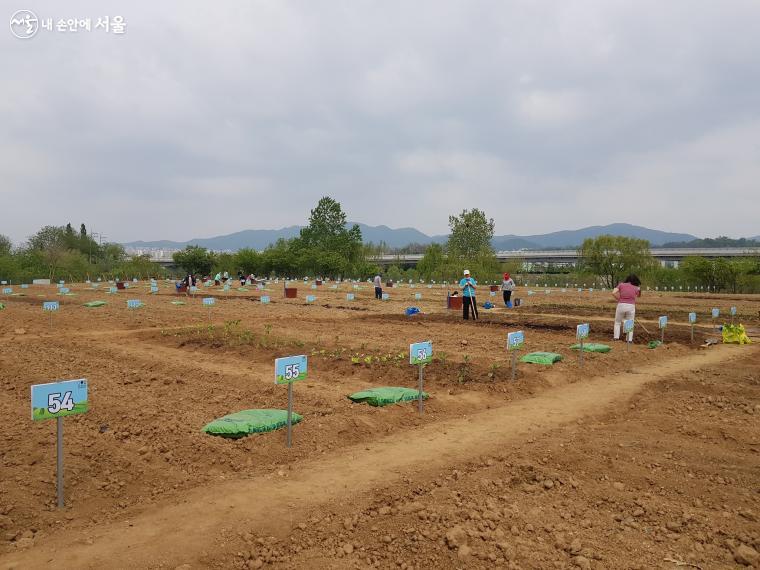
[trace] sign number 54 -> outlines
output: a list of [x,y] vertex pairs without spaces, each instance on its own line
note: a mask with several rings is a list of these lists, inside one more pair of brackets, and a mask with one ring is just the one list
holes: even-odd
[[60,393],[48,393],[48,402],[47,409],[49,413],[56,414],[62,410],[71,411],[74,409],[75,405],[71,391],[67,391],[62,394]]

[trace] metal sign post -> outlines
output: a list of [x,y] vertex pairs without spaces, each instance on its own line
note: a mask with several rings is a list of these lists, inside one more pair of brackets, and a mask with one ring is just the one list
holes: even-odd
[[588,338],[590,331],[590,324],[586,323],[577,325],[576,330],[576,335],[579,342],[580,347],[579,354],[579,368],[583,368],[584,358],[584,339]]
[[423,370],[424,366],[432,362],[433,350],[432,345],[432,341],[424,341],[410,344],[410,365],[417,365],[419,369],[418,372],[418,411],[421,416],[424,410],[424,379]]
[[88,409],[87,386],[87,379],[31,385],[31,416],[33,421],[51,419],[56,419],[56,460],[57,474],[56,478],[57,498],[57,506],[62,509],[65,505],[64,492],[64,459],[63,436],[63,416],[85,413]]
[[289,449],[292,445],[292,425],[293,403],[293,384],[294,382],[306,379],[308,371],[308,361],[307,356],[303,355],[294,356],[279,358],[275,359],[275,385],[288,384],[287,430],[287,446]]
[[696,318],[696,313],[694,312],[690,312],[688,316],[688,320],[690,324],[691,334],[691,343],[695,342],[694,341],[694,333]]
[[634,319],[629,319],[623,322],[624,333],[626,336],[626,340],[627,352],[630,352],[630,346],[632,343],[632,338],[634,327]]
[[511,378],[514,382],[516,378],[517,352],[524,344],[524,331],[508,332],[507,341],[507,349],[511,354]]
[[664,344],[664,335],[668,322],[668,317],[666,316],[660,316],[658,320],[658,325],[660,329],[661,333],[661,343]]

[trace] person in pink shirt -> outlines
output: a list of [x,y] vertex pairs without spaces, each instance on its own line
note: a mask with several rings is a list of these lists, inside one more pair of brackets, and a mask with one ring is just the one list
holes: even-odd
[[[612,294],[618,302],[616,309],[614,327],[614,340],[620,340],[621,324],[624,320],[634,319],[635,315],[635,307],[636,299],[641,296],[641,283],[639,279],[635,274],[631,274],[613,290]],[[627,341],[632,342],[633,333],[629,331]]]

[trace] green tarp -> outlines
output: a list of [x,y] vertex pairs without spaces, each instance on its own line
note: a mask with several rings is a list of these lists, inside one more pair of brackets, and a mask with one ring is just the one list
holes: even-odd
[[[583,348],[584,352],[588,352],[605,353],[610,351],[611,347],[608,345],[597,343],[584,343]],[[575,344],[570,347],[573,350],[580,350],[580,344]]]
[[0,310],[6,309],[5,308],[5,304],[1,303],[0,304]]
[[172,301],[171,304],[179,306],[187,304],[185,302],[181,301]]
[[[413,389],[401,387],[378,387],[350,394],[348,398],[357,403],[367,403],[372,406],[384,406],[400,402],[417,400],[419,397],[419,391]],[[423,399],[428,399],[428,394],[424,392],[422,394]]]
[[653,341],[649,341],[648,346],[649,349],[654,349],[658,347],[662,344],[662,342],[658,340],[651,340]]
[[562,356],[560,354],[549,352],[535,352],[524,355],[520,360],[522,362],[547,365],[552,365],[556,362],[562,360]]
[[[260,433],[272,431],[287,426],[287,411],[275,409],[251,409],[230,414],[214,420],[201,429],[205,433],[230,438],[241,438],[253,433]],[[298,414],[292,413],[292,424],[299,423],[303,418]]]
[[94,308],[103,306],[107,304],[105,301],[99,301],[95,300],[97,301],[93,301],[86,303],[84,303],[84,306],[90,308]]

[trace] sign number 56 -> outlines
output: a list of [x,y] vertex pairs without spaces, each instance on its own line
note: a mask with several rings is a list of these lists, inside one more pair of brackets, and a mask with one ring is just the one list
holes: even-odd
[[55,414],[61,411],[61,410],[72,411],[75,406],[71,391],[67,391],[62,394],[60,393],[52,393],[48,394],[48,402],[47,409],[50,414]]

